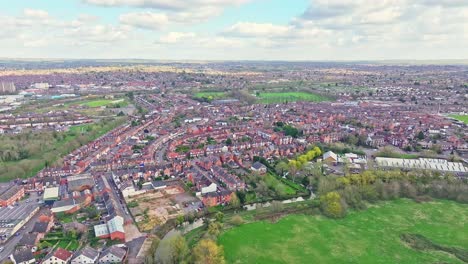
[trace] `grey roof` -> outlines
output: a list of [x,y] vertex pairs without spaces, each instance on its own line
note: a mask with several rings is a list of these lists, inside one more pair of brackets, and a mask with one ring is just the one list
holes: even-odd
[[102,252],[101,257],[105,256],[109,254],[111,254],[121,259],[123,259],[124,258],[126,254],[126,250],[117,246],[114,245],[106,249]]
[[82,249],[76,252],[74,256],[73,255],[73,259],[78,257],[78,256],[82,255],[90,259],[95,260],[99,256],[99,252],[95,249],[92,248],[88,246],[87,246]]
[[13,257],[16,263],[27,262],[34,259],[34,257],[30,249],[24,249],[22,250],[16,251],[13,253]]
[[34,225],[32,232],[39,233],[46,233],[47,231],[48,223],[44,222],[36,222]]
[[18,193],[21,188],[24,188],[21,186],[15,185],[11,185],[13,186],[10,186],[3,191],[4,192],[0,194],[0,200],[7,200],[17,193]]
[[258,162],[256,162],[252,164],[252,168],[256,169],[254,170],[260,170],[258,169],[264,168],[266,169],[267,167],[263,164],[257,161]]
[[29,234],[24,234],[20,241],[19,240],[18,245],[30,246],[34,246],[38,235],[37,233],[27,233]]
[[82,175],[70,176],[67,178],[69,190],[74,191],[80,191],[85,188],[92,188],[95,184],[95,182],[92,176],[88,174],[84,174]]

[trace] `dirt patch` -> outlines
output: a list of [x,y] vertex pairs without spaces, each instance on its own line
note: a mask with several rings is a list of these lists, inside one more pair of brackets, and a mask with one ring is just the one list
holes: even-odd
[[135,221],[141,231],[151,231],[155,226],[163,224],[170,219],[176,218],[180,215],[184,215],[184,210],[183,210],[187,203],[194,201],[198,201],[198,199],[186,193],[182,187],[177,185],[175,186],[170,186],[164,189],[151,191],[137,196],[128,197],[125,202],[136,204],[133,208],[129,208],[135,219]]

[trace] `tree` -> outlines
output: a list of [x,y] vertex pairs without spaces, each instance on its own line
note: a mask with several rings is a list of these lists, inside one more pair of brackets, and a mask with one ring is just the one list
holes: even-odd
[[238,226],[244,223],[244,219],[240,216],[238,215],[236,215],[232,217],[231,222],[232,225]]
[[156,263],[156,252],[158,248],[160,243],[160,239],[157,237],[153,237],[155,238],[152,238],[151,246],[150,247],[146,253],[144,264],[151,264]]
[[229,138],[227,140],[226,138],[225,144],[229,146],[232,145],[232,140],[233,139]]
[[213,240],[217,240],[218,237],[222,230],[223,226],[221,223],[217,222],[210,222],[208,226],[206,236],[207,237]]
[[224,264],[225,262],[223,248],[217,245],[214,241],[207,239],[203,239],[194,247],[193,252],[194,264]]
[[215,214],[215,218],[217,222],[222,223],[224,218],[224,213],[220,212],[218,212]]
[[425,137],[424,133],[421,131],[420,130],[417,136],[417,137],[419,140],[423,140]]
[[163,239],[159,244],[159,246],[156,251],[156,255],[155,257],[156,263],[168,264],[172,264],[185,263],[188,255],[189,251],[187,244],[184,237],[179,233],[173,235]]
[[289,170],[289,167],[287,163],[283,161],[281,161],[276,164],[275,169],[276,173],[277,173],[282,176],[285,175],[283,174]]
[[236,194],[237,193],[233,193],[231,196],[230,205],[233,208],[238,208],[242,205],[241,204],[240,200]]
[[85,212],[87,213],[89,218],[94,219],[99,217],[100,215],[100,213],[98,209],[94,206],[89,206],[85,208]]
[[320,200],[321,204],[321,207],[325,215],[334,218],[340,218],[344,216],[345,215],[345,211],[341,202],[341,197],[339,193],[335,191],[333,191],[321,196]]

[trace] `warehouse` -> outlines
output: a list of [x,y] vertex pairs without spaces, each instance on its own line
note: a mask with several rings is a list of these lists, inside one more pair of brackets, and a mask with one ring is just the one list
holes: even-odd
[[460,162],[449,162],[443,159],[433,159],[425,158],[413,159],[409,159],[391,158],[377,157],[376,162],[379,167],[386,167],[408,169],[433,170],[445,172],[458,173],[468,173],[468,169]]
[[7,240],[29,221],[39,210],[39,206],[34,204],[22,204],[24,205],[6,207],[0,208],[0,233],[1,241],[3,242]]
[[50,187],[44,189],[43,199],[45,204],[50,205],[51,205],[56,201],[58,200],[59,196],[59,187]]

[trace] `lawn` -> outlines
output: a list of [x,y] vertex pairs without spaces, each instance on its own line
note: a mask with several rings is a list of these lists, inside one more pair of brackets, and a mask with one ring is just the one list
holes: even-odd
[[287,185],[275,177],[275,176],[268,173],[269,174],[264,175],[264,180],[266,184],[269,188],[275,189],[277,193],[281,193],[284,195],[292,195],[296,194],[296,191],[291,187]]
[[468,124],[468,115],[451,115],[449,116],[465,123],[466,124]]
[[244,225],[228,230],[220,236],[219,243],[224,246],[225,256],[228,263],[383,263],[464,263],[453,255],[440,251],[429,250],[423,251],[413,249],[400,240],[400,235],[407,233],[419,234],[440,245],[447,246],[455,246],[468,250],[468,230],[466,226],[468,219],[468,205],[447,201],[437,201],[426,203],[417,203],[404,199],[380,203],[364,211],[351,213],[343,219],[337,220],[329,219],[322,216],[298,215],[290,215],[275,223],[266,222],[262,221]]
[[293,102],[300,101],[319,102],[326,101],[330,100],[330,99],[320,95],[304,92],[268,92],[264,93],[260,92],[257,96],[259,99],[261,103],[276,103]]

